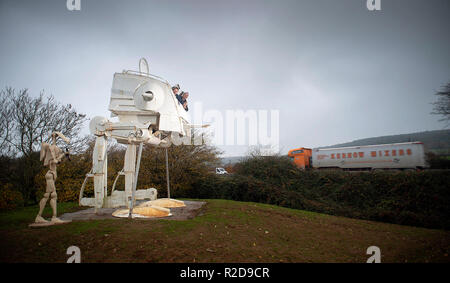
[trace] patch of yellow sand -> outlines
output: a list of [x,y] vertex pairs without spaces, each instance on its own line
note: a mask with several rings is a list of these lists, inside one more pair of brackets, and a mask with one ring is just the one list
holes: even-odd
[[[166,217],[171,215],[169,209],[161,207],[155,206],[148,206],[142,207],[141,206],[133,208],[132,216],[135,217],[149,218],[154,217]],[[111,214],[115,217],[127,218],[129,213],[129,209],[119,209]]]
[[144,202],[137,207],[156,206],[167,208],[184,207],[186,206],[184,202],[179,200],[172,199],[167,198],[163,198],[155,200]]

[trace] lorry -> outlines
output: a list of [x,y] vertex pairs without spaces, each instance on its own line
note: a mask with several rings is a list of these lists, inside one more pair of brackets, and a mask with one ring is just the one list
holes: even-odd
[[310,168],[324,169],[327,168],[338,168],[346,170],[362,170],[385,169],[423,169],[428,167],[426,161],[424,147],[423,143],[419,141],[411,142],[346,147],[332,148],[317,148],[311,149],[302,147],[290,150],[288,155],[298,167],[303,169]]

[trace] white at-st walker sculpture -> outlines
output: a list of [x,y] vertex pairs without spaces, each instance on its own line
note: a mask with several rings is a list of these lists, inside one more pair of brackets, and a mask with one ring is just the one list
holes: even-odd
[[[41,147],[40,156],[40,161],[44,161],[44,166],[48,166],[49,169],[45,176],[46,182],[46,191],[44,195],[39,204],[39,211],[34,223],[29,225],[32,227],[46,226],[50,225],[67,223],[71,221],[60,220],[57,216],[57,195],[56,190],[55,183],[57,176],[57,165],[61,162],[64,157],[68,157],[69,153],[67,149],[64,153],[56,144],[57,135],[65,142],[68,144],[69,140],[63,134],[59,132],[53,132],[51,136],[52,140],[52,144],[42,143]],[[42,214],[47,202],[50,198],[50,205],[52,209],[53,215],[50,222],[42,217]]]
[[[126,70],[121,73],[114,74],[109,107],[112,117],[117,117],[118,121],[113,122],[103,117],[94,117],[90,123],[90,132],[96,136],[96,140],[93,153],[93,166],[91,171],[87,174],[80,191],[79,205],[95,207],[96,212],[103,207],[128,207],[130,211],[130,218],[136,200],[145,199],[156,200],[157,191],[153,188],[145,190],[136,190],[136,186],[143,143],[155,146],[166,147],[171,144],[173,137],[190,136],[190,128],[188,115],[173,93],[170,84],[162,78],[149,74],[147,61],[143,58],[139,62],[139,72]],[[108,197],[107,182],[107,141],[108,137],[114,138],[120,143],[127,145],[125,156],[124,167],[118,174],[112,187],[111,193]],[[90,198],[83,196],[88,178],[94,178],[94,197]],[[116,181],[122,174],[125,178],[125,191],[115,190]],[[153,209],[159,212],[170,213],[162,208],[153,206]],[[136,148],[139,144],[138,156],[136,161]],[[181,206],[183,203],[172,199]]]

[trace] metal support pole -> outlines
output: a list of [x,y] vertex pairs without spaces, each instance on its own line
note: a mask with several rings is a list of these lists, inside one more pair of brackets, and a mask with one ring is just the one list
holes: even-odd
[[142,141],[139,145],[139,149],[138,153],[135,175],[135,179],[133,183],[132,191],[132,195],[128,218],[132,218],[132,214],[135,198],[135,194],[138,178],[139,171],[141,158],[142,152],[143,144]]
[[168,157],[168,150],[169,149],[165,148],[165,152],[166,166],[166,175],[167,185],[168,197],[170,200],[170,189],[169,174]]

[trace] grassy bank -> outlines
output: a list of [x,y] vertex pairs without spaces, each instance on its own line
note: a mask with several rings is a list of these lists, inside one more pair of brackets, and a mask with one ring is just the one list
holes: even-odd
[[[220,200],[208,200],[203,214],[193,219],[184,221],[162,220],[131,220],[125,219],[82,221],[40,229],[33,229],[26,227],[34,218],[38,207],[31,207],[0,214],[1,262],[65,262],[67,258],[66,251],[68,247],[74,245],[81,248],[81,262],[363,262],[367,261],[366,249],[373,244],[381,248],[382,262],[448,262],[450,232],[446,231],[412,227],[339,217],[263,204]],[[71,211],[78,209],[75,203],[61,203],[59,207],[60,212]]]

